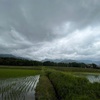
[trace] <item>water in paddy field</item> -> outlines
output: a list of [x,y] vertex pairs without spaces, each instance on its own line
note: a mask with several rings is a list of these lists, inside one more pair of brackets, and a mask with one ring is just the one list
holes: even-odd
[[100,83],[100,75],[88,75],[86,76],[88,80],[92,83],[96,82]]
[[100,83],[100,73],[99,75],[91,74],[78,74],[74,76],[84,77],[83,76],[87,78],[91,83],[97,82]]
[[18,78],[13,78],[4,80],[0,80],[0,100],[35,100],[35,89],[37,84],[39,80],[39,76],[40,77],[38,74],[37,76],[33,76]]

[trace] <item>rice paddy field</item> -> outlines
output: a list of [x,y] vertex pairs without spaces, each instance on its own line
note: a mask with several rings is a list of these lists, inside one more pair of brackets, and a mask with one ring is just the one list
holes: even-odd
[[35,89],[40,77],[40,70],[36,70],[24,69],[19,69],[17,68],[18,69],[13,68],[15,69],[10,68],[12,69],[8,68],[9,69],[5,68],[3,69],[2,67],[0,70],[0,100],[35,100]]
[[[46,84],[47,85],[44,85],[44,81],[41,80],[38,84],[36,90],[37,96],[36,94],[37,99],[35,100],[100,100],[100,70],[98,69],[91,69],[75,68],[65,68],[61,67],[63,68],[59,67],[61,68],[54,67],[56,68],[46,69],[44,68],[45,71],[42,71],[46,73],[40,76],[43,78],[45,75],[49,80],[49,84],[50,84],[54,87],[53,88],[52,90],[48,90],[48,94],[46,94],[46,90],[44,90],[44,86],[45,86],[49,88],[50,88],[50,85]],[[52,93],[56,95],[54,96],[55,95],[52,96]],[[53,98],[49,99],[49,97],[53,97]],[[56,99],[53,99],[54,97]],[[41,90],[40,88],[41,86]],[[54,92],[53,90],[54,88]]]
[[88,79],[89,81],[89,82],[93,83],[96,82],[100,83],[100,74],[99,73],[95,74],[97,73],[93,74],[95,73],[78,73],[74,75],[78,77],[83,77]]
[[0,100],[35,100],[35,90],[37,83],[39,80],[39,75],[35,76],[31,76],[19,78],[13,78],[2,80],[0,80]]
[[0,69],[0,79],[12,78],[23,77],[28,76],[32,76],[40,74],[41,71],[40,70],[26,69],[22,68],[24,69],[14,69],[16,68],[12,69],[7,69],[3,68],[5,69]]
[[90,69],[76,68],[54,67],[55,68],[41,66],[37,68],[35,67],[21,67],[20,69],[20,66],[14,67],[3,67],[3,65],[0,69],[0,100],[100,100],[100,70],[98,69]]

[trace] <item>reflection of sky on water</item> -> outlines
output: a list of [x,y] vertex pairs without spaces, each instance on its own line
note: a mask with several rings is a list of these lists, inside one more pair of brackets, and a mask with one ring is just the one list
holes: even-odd
[[86,77],[91,83],[98,82],[100,83],[100,74],[97,75],[93,74],[82,74],[78,73],[80,74],[75,74],[75,76],[80,77]]
[[86,76],[88,80],[92,83],[95,82],[99,82],[100,84],[100,75],[88,75]]
[[4,80],[0,80],[0,100],[35,100],[35,90],[37,83],[39,80],[39,76],[38,75],[36,76],[32,76],[20,78],[13,78]]

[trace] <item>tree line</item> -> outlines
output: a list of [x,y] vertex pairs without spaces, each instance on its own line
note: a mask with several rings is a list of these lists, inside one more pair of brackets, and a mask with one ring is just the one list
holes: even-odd
[[15,66],[52,66],[65,67],[75,67],[88,68],[97,68],[99,67],[95,64],[91,64],[79,63],[76,62],[66,63],[59,62],[61,63],[50,62],[52,61],[46,61],[44,62],[31,60],[16,58],[4,57],[0,57],[0,65],[4,65]]
[[0,60],[0,65],[8,65],[12,66],[10,65],[15,66],[41,66],[42,64],[42,62],[38,61],[29,60],[25,59],[15,58],[6,57],[8,58],[4,57],[1,57]]

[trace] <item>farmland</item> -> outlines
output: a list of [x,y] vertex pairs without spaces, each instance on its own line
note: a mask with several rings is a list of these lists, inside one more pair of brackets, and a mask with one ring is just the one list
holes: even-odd
[[36,97],[34,96],[35,92],[34,90],[36,87],[37,83],[39,80],[39,76],[31,76],[27,77],[17,78],[12,78],[4,80],[0,80],[0,100],[29,100],[30,97],[30,100],[32,100]]
[[[45,84],[44,86],[44,82],[42,79],[37,86],[36,93],[37,93],[36,98],[37,96],[37,100],[57,100],[56,99],[58,100],[100,100],[100,83],[93,81],[95,82],[93,82],[89,81],[88,78],[85,77],[81,75],[82,76],[75,76],[77,75],[81,73],[81,74],[85,74],[85,75],[89,74],[94,75],[98,75],[96,76],[100,75],[100,70],[87,69],[77,68],[79,69],[75,68],[57,68],[57,67],[50,69],[44,68],[42,72],[45,72],[43,73],[42,73],[41,77],[44,78],[44,75],[46,79],[49,79],[49,82],[46,80],[48,84]],[[52,88],[52,90],[48,90],[47,87],[50,88],[50,87],[49,83],[50,84],[53,86],[54,90],[54,92]],[[50,99],[46,99],[50,97],[53,97],[53,98]],[[46,89],[48,92],[48,94],[46,94]],[[55,94],[55,97],[54,95],[52,96],[52,94]],[[42,87],[42,89],[39,88]],[[99,81],[100,82],[100,78]],[[54,98],[56,98],[54,99],[52,99]],[[59,70],[60,69],[62,70]],[[39,98],[40,97],[42,98]]]
[[33,100],[35,97],[35,89],[37,84],[39,80],[39,78],[40,70],[30,70],[32,69],[21,68],[21,69],[17,67],[15,68],[2,68],[1,66],[0,73],[0,100]]
[[[0,100],[40,100],[100,100],[100,79],[99,81],[100,70],[98,69],[93,69],[75,68],[57,67],[46,67],[42,66],[34,67],[24,67],[16,66],[18,67],[10,66],[1,66],[0,69]],[[92,79],[89,80],[87,77],[88,75],[92,75],[93,76]],[[93,79],[94,75],[96,79]],[[37,88],[36,86],[37,84]],[[94,81],[91,81],[92,80]]]
[[36,70],[22,69],[0,69],[0,79],[9,78],[15,78],[19,77],[32,76],[40,74],[40,70]]
[[57,91],[58,99],[63,100],[99,100],[100,98],[100,84],[98,83],[93,83],[93,84],[88,81],[89,80],[83,77],[78,77],[74,76],[71,74],[66,74],[59,72],[54,72],[56,71],[49,73],[48,76],[55,88],[56,93]]

